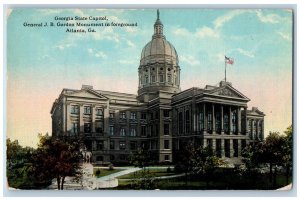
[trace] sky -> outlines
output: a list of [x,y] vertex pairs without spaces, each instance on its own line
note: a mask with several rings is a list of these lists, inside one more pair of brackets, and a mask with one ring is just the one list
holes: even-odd
[[[27,146],[36,146],[38,133],[51,133],[51,116],[50,112],[52,104],[59,95],[63,88],[80,89],[82,84],[93,85],[94,89],[131,93],[136,94],[138,85],[138,70],[140,57],[142,49],[151,39],[156,18],[156,10],[150,9],[42,9],[7,9],[6,33],[7,37],[6,62],[6,138],[18,139],[21,144]],[[231,85],[252,100],[248,104],[248,108],[256,107],[265,113],[265,133],[272,131],[283,132],[292,122],[292,45],[293,41],[292,30],[292,11],[284,9],[160,9],[160,19],[164,25],[164,34],[169,42],[176,48],[179,58],[179,64],[181,68],[181,89],[185,90],[191,87],[198,87],[202,88],[206,85],[215,85],[224,79],[224,55],[234,58],[234,65],[227,65],[227,80],[233,84]],[[96,27],[94,33],[66,33],[66,27],[24,27],[24,23],[57,22],[54,17],[73,17],[106,16],[108,23],[114,22],[123,23],[137,23],[137,27]]]

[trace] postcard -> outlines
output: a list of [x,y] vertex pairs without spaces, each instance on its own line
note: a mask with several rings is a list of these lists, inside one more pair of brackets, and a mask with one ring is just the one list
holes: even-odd
[[6,185],[9,190],[30,190],[34,189],[53,190],[247,190],[291,190],[293,180],[293,123],[292,119],[293,65],[293,9],[273,8],[256,9],[252,8],[188,8],[144,8],[127,9],[113,8],[80,8],[7,7],[6,12],[6,157]]

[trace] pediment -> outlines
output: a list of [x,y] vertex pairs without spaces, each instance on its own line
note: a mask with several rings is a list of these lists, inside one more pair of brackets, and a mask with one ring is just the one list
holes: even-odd
[[89,89],[82,89],[82,90],[74,92],[68,95],[70,96],[83,98],[87,98],[98,99],[107,100],[108,98],[101,94],[93,90]]
[[229,97],[234,98],[246,99],[249,100],[247,97],[240,92],[229,85],[222,87],[212,90],[211,95],[220,96],[224,97],[225,96]]
[[252,110],[248,111],[247,114],[252,115],[259,115],[257,116],[262,115],[266,115],[261,111],[257,109],[259,108],[253,107]]

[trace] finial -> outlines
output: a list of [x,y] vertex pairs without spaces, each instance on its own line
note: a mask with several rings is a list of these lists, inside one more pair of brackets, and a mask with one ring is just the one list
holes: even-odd
[[159,21],[159,9],[157,9],[157,18]]

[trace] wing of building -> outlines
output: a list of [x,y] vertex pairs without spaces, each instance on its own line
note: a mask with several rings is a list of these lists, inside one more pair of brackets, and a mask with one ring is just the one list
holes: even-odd
[[158,13],[154,28],[154,33],[151,41],[146,44],[142,51],[138,73],[139,78],[138,95],[99,90],[84,84],[81,89],[64,89],[54,103],[51,110],[52,124],[52,135],[58,137],[81,138],[87,150],[91,151],[93,163],[111,162],[115,164],[127,163],[129,154],[140,147],[150,150],[154,161],[161,162],[173,162],[181,159],[176,157],[189,141],[192,141],[200,146],[208,146],[217,152],[218,156],[231,158],[240,157],[242,148],[252,140],[262,140],[264,136],[264,113],[255,108],[247,110],[247,104],[250,100],[230,83],[221,81],[218,86],[207,86],[203,89],[195,87],[181,91],[180,86],[180,67],[177,52],[173,45],[167,40],[163,33],[163,26]]

